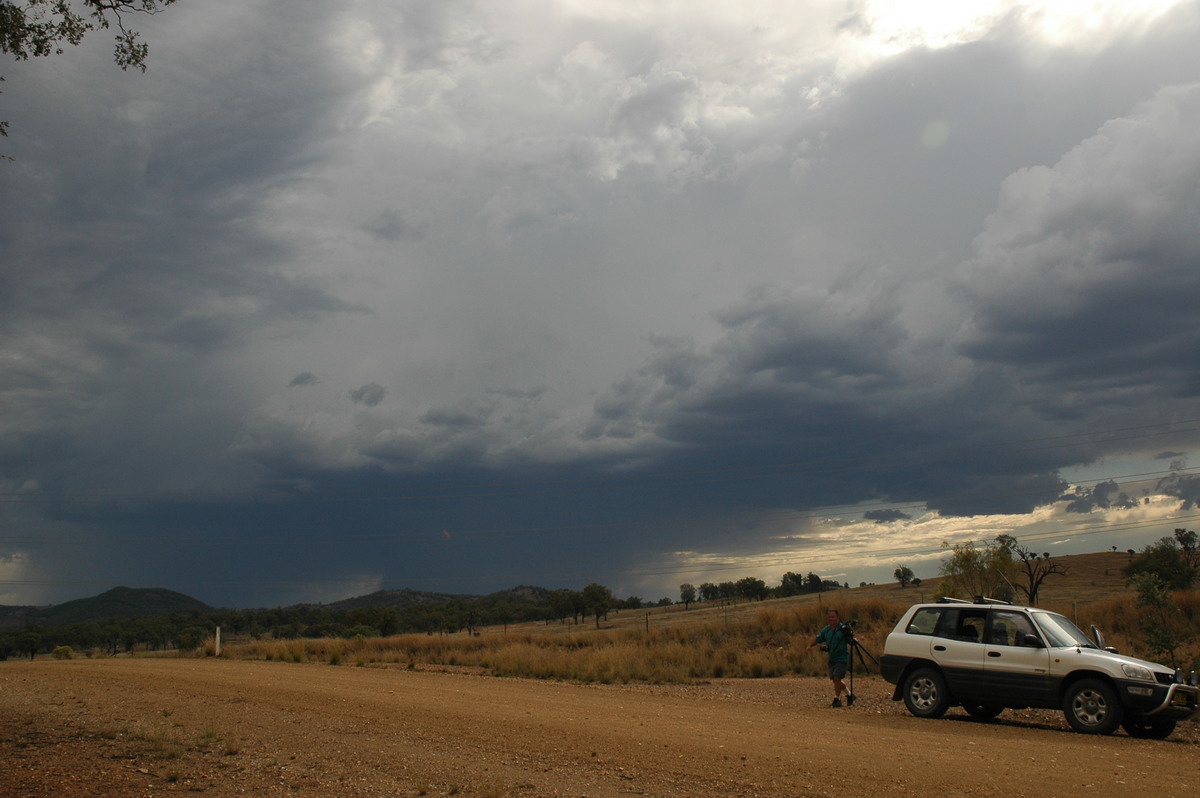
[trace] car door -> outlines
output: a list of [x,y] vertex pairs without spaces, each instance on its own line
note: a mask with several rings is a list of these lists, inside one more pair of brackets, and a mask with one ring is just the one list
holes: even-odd
[[1032,706],[1051,706],[1051,685],[1049,667],[1049,649],[1042,645],[1031,645],[1030,635],[1040,639],[1028,615],[1018,610],[991,609],[983,649],[984,692],[992,698],[991,702],[1013,707]]
[[984,688],[983,677],[983,666],[985,647],[982,641],[986,626],[987,608],[965,607],[946,610],[931,643],[931,655],[938,664],[954,697],[961,702],[977,701]]

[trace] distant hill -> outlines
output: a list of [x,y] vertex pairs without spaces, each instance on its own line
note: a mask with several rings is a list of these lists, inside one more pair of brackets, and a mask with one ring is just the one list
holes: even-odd
[[322,606],[333,610],[344,611],[376,607],[402,609],[415,605],[432,604],[455,600],[464,600],[476,598],[475,596],[419,591],[405,588],[394,590],[381,590],[365,595],[336,601]]
[[214,608],[184,594],[160,588],[137,589],[125,587],[117,587],[97,596],[69,601],[59,605],[41,606],[0,607],[0,628],[18,628],[32,625],[41,626],[54,626],[119,618],[214,612]]
[[[49,627],[121,618],[216,612],[214,608],[184,594],[160,588],[140,589],[117,587],[94,597],[74,600],[57,605],[39,606],[0,606],[0,629],[18,629],[30,626]],[[404,609],[413,606],[458,601],[481,601],[488,605],[506,601],[539,603],[544,601],[550,592],[542,587],[519,586],[484,596],[430,592],[408,589],[384,590],[323,605],[327,609],[343,612],[367,608],[385,608]]]
[[[75,600],[52,606],[0,606],[0,629],[17,629],[32,625],[47,627],[119,618],[215,612],[214,608],[183,594],[161,588],[139,589],[118,587],[94,597]],[[1098,552],[1089,554],[1059,556],[1054,560],[1067,568],[1067,576],[1051,576],[1042,586],[1042,606],[1059,607],[1106,599],[1127,593],[1129,589],[1121,570],[1133,557],[1127,552]],[[479,601],[488,606],[506,602],[539,604],[546,601],[550,591],[541,587],[519,586],[483,596],[419,591],[410,589],[384,590],[323,605],[336,612],[377,607],[403,609],[414,606],[456,601]],[[920,585],[902,589],[894,582],[860,586],[839,594],[840,598],[878,598],[913,602],[931,600],[936,594],[941,577],[929,576]],[[829,601],[830,593],[820,593],[773,600],[780,602]],[[699,605],[686,614],[698,617],[710,609],[709,605]],[[673,605],[653,612],[674,614],[684,610],[683,606]],[[719,611],[727,616],[732,611],[722,603]],[[757,606],[757,602],[741,602],[743,609]],[[630,613],[629,619],[643,616]]]
[[457,600],[464,601],[482,600],[486,603],[495,603],[501,601],[531,602],[538,603],[545,601],[550,591],[545,588],[530,586],[520,586],[483,596],[464,594],[450,594],[420,591],[410,589],[382,590],[369,594],[333,602],[324,606],[334,610],[345,611],[375,607],[402,609],[415,605],[440,603]]

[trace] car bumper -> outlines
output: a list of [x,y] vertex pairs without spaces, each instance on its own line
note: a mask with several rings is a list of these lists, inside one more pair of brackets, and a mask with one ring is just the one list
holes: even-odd
[[1200,709],[1200,690],[1193,686],[1177,683],[1169,685],[1153,684],[1141,681],[1121,680],[1118,684],[1124,704],[1129,709],[1143,716],[1151,716],[1177,720],[1185,720],[1196,716]]
[[912,658],[907,656],[888,655],[884,654],[880,660],[880,672],[883,678],[888,682],[892,684],[898,684],[901,676]]

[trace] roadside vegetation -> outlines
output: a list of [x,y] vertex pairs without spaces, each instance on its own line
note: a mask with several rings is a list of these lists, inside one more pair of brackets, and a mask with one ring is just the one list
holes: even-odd
[[764,586],[757,579],[696,587],[682,584],[679,601],[616,600],[604,587],[595,584],[582,591],[544,591],[542,598],[524,588],[520,607],[509,596],[489,606],[456,601],[420,607],[410,618],[440,619],[415,630],[407,627],[395,609],[361,608],[336,616],[320,607],[129,620],[130,628],[166,629],[153,645],[139,645],[132,633],[101,647],[78,648],[70,643],[71,629],[16,632],[20,651],[61,659],[77,656],[216,656],[214,625],[223,625],[222,657],[302,664],[417,669],[459,669],[500,676],[608,683],[676,683],[719,678],[769,678],[790,675],[817,676],[824,674],[824,656],[803,649],[825,622],[826,607],[837,607],[845,620],[853,620],[862,655],[855,659],[856,675],[875,674],[885,637],[908,606],[946,594],[958,597],[1002,593],[1020,603],[1037,596],[1039,606],[1064,613],[1086,631],[1094,624],[1104,631],[1107,643],[1126,653],[1188,670],[1200,668],[1200,595],[1195,588],[1196,541],[1193,533],[1176,529],[1176,535],[1149,546],[1141,553],[1117,551],[1056,559],[1023,550],[1002,537],[984,547],[954,546],[939,577],[915,584],[908,569],[897,568],[897,584],[848,588],[817,578],[796,578],[789,596]]
[[[363,666],[393,665],[408,668],[470,669],[498,676],[573,680],[606,683],[675,683],[714,678],[771,678],[790,674],[817,675],[824,672],[823,659],[815,653],[806,657],[802,651],[818,628],[825,623],[823,603],[776,603],[738,614],[735,621],[719,620],[684,624],[682,615],[661,616],[649,623],[597,630],[582,626],[577,631],[551,632],[544,629],[484,630],[474,635],[402,635],[385,638],[256,641],[226,647],[221,655],[237,658]],[[858,621],[864,648],[877,647],[906,604],[870,599],[843,603],[845,615]]]
[[[620,628],[554,633],[543,630],[484,630],[476,635],[403,635],[381,638],[255,641],[226,647],[221,656],[299,663],[454,670],[461,669],[499,676],[553,679],[606,683],[677,683],[717,678],[770,678],[788,675],[823,676],[824,657],[815,651],[806,656],[802,651],[824,622],[825,604],[773,602],[730,621],[714,620],[686,624],[681,616],[645,626],[630,624]],[[1148,609],[1124,595],[1080,605],[1076,602],[1045,607],[1073,617],[1085,631],[1093,624],[1104,630],[1108,643],[1125,653],[1191,669],[1200,669],[1200,643],[1190,631],[1200,626],[1200,596],[1194,591],[1172,593],[1169,608],[1156,608],[1172,617],[1178,633],[1173,660],[1155,649],[1148,622]],[[855,671],[858,675],[878,674],[876,659],[882,651],[884,640],[910,602],[899,599],[852,599],[845,595],[836,597],[844,618],[857,621],[854,635],[865,655],[856,656]]]
[[[654,608],[673,608],[675,604],[669,597],[650,603],[634,595],[619,600],[608,587],[594,583],[578,590],[520,586],[485,596],[441,596],[404,590],[378,593],[327,605],[304,604],[271,609],[215,610],[180,594],[172,594],[176,603],[182,600],[188,609],[132,617],[128,606],[139,596],[157,600],[170,591],[115,589],[90,600],[80,600],[55,607],[53,615],[84,618],[51,624],[28,622],[21,628],[4,628],[5,619],[0,616],[0,660],[18,656],[36,657],[63,645],[80,652],[108,655],[195,650],[219,628],[231,639],[281,639],[387,637],[407,633],[435,635],[474,634],[482,628],[538,623],[566,628],[590,625],[598,629],[619,613]],[[769,588],[762,579],[749,577],[734,581],[681,586],[681,600],[686,608],[692,602],[723,606],[798,595],[813,595],[849,587],[811,573],[804,577],[786,572],[779,586]],[[399,607],[388,602],[403,601]]]

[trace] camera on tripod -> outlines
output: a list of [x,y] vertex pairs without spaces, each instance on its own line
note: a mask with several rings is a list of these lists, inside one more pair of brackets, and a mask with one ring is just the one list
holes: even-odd
[[[843,638],[852,644],[857,642],[854,637],[854,628],[857,624],[857,620],[852,619],[839,623],[835,630],[843,635]],[[828,644],[821,644],[819,649],[823,652],[828,652]]]

